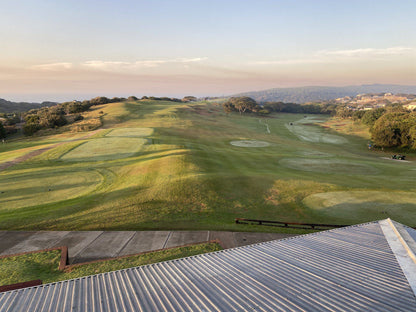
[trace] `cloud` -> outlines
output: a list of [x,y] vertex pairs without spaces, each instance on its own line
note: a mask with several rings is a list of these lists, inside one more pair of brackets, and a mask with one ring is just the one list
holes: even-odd
[[392,47],[390,48],[379,49],[369,48],[354,49],[346,50],[337,50],[333,51],[329,50],[323,50],[318,52],[317,55],[328,56],[354,57],[355,58],[365,58],[375,56],[391,56],[411,54],[416,54],[416,48],[406,47]]
[[59,71],[71,69],[73,66],[73,64],[68,62],[62,62],[58,63],[54,63],[35,65],[34,65],[29,68],[35,70],[48,71]]
[[158,67],[164,64],[186,64],[200,62],[208,59],[206,57],[200,57],[196,58],[182,58],[170,59],[148,60],[142,60],[133,62],[111,61],[102,61],[98,60],[88,61],[81,64],[83,66],[96,69],[108,71],[117,71],[136,70],[142,68],[151,68]]
[[309,56],[304,58],[299,58],[278,60],[262,61],[257,61],[250,64],[253,65],[287,65],[310,64],[327,64],[344,62],[359,61],[384,60],[400,57],[416,57],[416,48],[410,47],[392,47],[381,49],[369,48],[364,48],[344,50],[324,50],[318,51]]
[[299,58],[300,59],[288,59],[284,60],[268,61],[260,61],[254,62],[251,64],[258,65],[287,65],[306,64],[320,63],[324,63],[326,62],[322,59],[318,59],[310,58],[303,59]]

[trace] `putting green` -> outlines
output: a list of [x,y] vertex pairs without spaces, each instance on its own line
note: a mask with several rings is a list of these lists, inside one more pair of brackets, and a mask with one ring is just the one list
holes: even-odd
[[110,138],[103,138],[93,139],[75,148],[62,156],[60,159],[72,161],[87,161],[108,160],[129,157],[140,151],[143,145],[147,143],[147,140],[142,138],[133,138],[114,137]]
[[35,172],[29,171],[16,174],[4,174],[0,175],[0,210],[7,210],[11,209],[31,206],[35,204],[38,205],[60,201],[81,196],[94,190],[102,181],[102,177],[97,171],[81,171],[83,172],[69,171],[49,170],[47,171]]
[[321,159],[299,158],[293,158],[289,159],[283,159],[279,161],[280,164],[286,167],[293,169],[307,171],[327,173],[352,174],[377,174],[378,170],[375,168],[365,164],[361,164],[345,161],[333,159]]
[[304,198],[303,203],[308,207],[317,210],[321,213],[333,217],[338,217],[356,222],[357,220],[369,220],[387,216],[401,219],[413,216],[416,209],[416,193],[412,192],[393,192],[371,191],[342,191],[340,192],[331,192],[314,194]]
[[240,140],[236,141],[231,141],[230,144],[234,146],[243,147],[265,147],[270,146],[270,143],[264,141],[252,140]]
[[153,134],[153,129],[151,128],[117,128],[106,134],[106,137],[144,137],[149,136]]

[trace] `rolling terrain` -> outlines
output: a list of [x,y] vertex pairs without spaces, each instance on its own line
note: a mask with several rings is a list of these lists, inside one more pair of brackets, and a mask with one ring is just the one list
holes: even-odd
[[395,94],[400,93],[416,94],[416,86],[397,85],[379,84],[373,84],[371,85],[363,85],[339,87],[317,86],[286,88],[276,88],[258,91],[254,91],[241,93],[233,96],[247,96],[252,98],[261,103],[264,102],[276,102],[280,101],[285,102],[301,103],[327,101],[347,96],[353,97],[359,94],[374,93],[387,92],[391,92]]
[[[353,224],[388,217],[411,226],[416,226],[416,170],[415,155],[408,155],[409,162],[389,160],[389,154],[366,149],[367,139],[359,136],[348,135],[318,125],[327,121],[327,116],[308,116],[293,114],[275,114],[265,119],[254,115],[225,114],[220,106],[203,102],[187,104],[164,101],[141,100],[95,106],[90,114],[100,111],[103,127],[97,131],[78,133],[67,132],[13,140],[0,146],[0,166],[40,149],[45,151],[0,171],[0,230],[150,230],[171,229],[248,230],[260,228],[233,224],[236,217],[301,222]],[[280,231],[267,227],[260,230]]]
[[3,99],[0,98],[0,113],[4,113],[23,112],[31,109],[35,109],[43,107],[48,106],[56,105],[58,103],[52,102],[48,102],[48,101],[40,103],[17,102],[10,101]]

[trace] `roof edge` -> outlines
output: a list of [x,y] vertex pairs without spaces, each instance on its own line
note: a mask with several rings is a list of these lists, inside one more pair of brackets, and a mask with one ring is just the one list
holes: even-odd
[[413,292],[416,297],[416,256],[409,244],[414,245],[415,241],[409,236],[411,235],[406,235],[404,227],[401,224],[394,222],[389,218],[378,222],[388,243],[400,266]]

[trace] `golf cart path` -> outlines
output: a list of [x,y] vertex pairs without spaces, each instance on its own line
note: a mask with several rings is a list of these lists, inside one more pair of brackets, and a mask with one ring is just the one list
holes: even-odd
[[230,248],[295,236],[291,234],[270,233],[236,232],[204,231],[31,231],[0,231],[0,256],[40,250],[57,247],[68,246],[68,255],[70,264],[80,263],[156,250],[184,245],[204,242],[212,240],[219,240],[224,248]]

